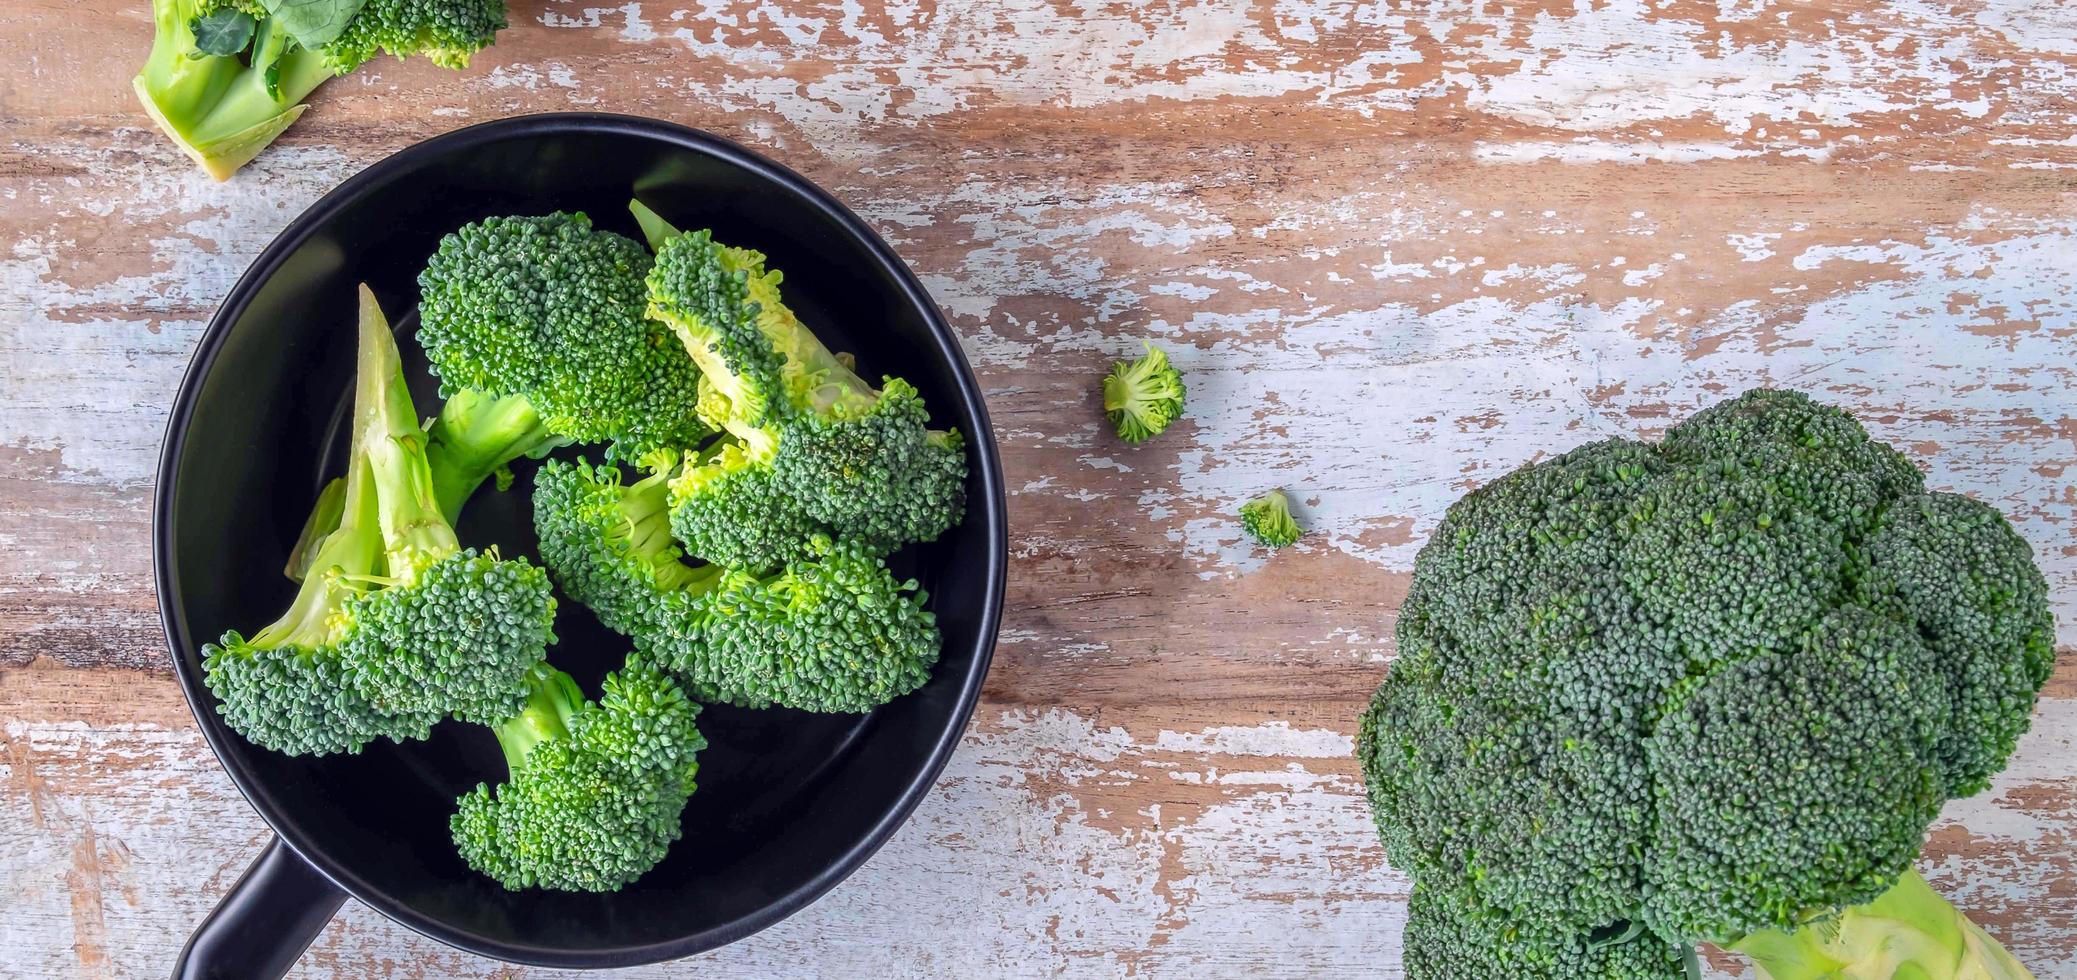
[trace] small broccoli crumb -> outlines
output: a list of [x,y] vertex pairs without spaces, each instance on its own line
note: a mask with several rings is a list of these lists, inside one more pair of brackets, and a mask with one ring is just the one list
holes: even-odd
[[1272,490],[1241,505],[1239,512],[1243,528],[1256,542],[1267,548],[1278,549],[1294,543],[1304,531],[1291,513],[1287,496],[1282,490]]
[[1172,366],[1166,353],[1149,342],[1145,344],[1146,354],[1137,360],[1117,362],[1103,381],[1103,400],[1108,419],[1119,437],[1129,444],[1138,444],[1163,432],[1183,412],[1186,389],[1179,372]]

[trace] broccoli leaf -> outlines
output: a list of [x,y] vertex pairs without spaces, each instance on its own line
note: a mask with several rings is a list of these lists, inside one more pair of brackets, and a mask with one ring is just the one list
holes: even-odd
[[365,0],[262,0],[262,4],[269,14],[285,31],[305,48],[313,50],[339,37],[364,4]]
[[190,20],[189,28],[193,36],[196,56],[235,56],[243,52],[250,44],[255,31],[256,21],[250,14],[240,10],[223,8]]

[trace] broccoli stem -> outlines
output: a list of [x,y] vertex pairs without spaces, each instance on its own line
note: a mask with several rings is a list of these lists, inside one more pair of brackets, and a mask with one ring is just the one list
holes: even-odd
[[460,550],[459,540],[436,500],[431,469],[425,450],[426,438],[411,401],[395,339],[372,291],[362,284],[359,295],[356,417],[354,443],[365,455],[372,470],[379,519],[393,577],[410,568],[443,558]]
[[629,553],[646,559],[654,573],[656,588],[697,593],[706,591],[720,580],[720,570],[712,566],[692,567],[679,559],[680,549],[670,530],[669,484],[674,471],[666,466],[627,488],[617,504],[626,522]]
[[375,501],[368,467],[356,461],[349,468],[340,499],[339,524],[310,554],[309,563],[295,598],[282,617],[253,636],[252,645],[263,648],[292,647],[315,649],[327,646],[340,604],[352,590],[351,580],[372,575],[382,566],[382,539],[376,531]]
[[2005,949],[1935,891],[1916,871],[1906,871],[1892,888],[1870,902],[1815,921],[1791,934],[1771,929],[1750,934],[1729,946],[1751,957],[1771,980],[1871,980],[1906,976],[1928,980],[2030,980],[2034,976]]
[[476,389],[462,389],[451,394],[443,403],[440,414],[426,432],[427,454],[434,500],[450,525],[457,520],[464,504],[486,479],[497,473],[501,488],[509,482],[508,464],[522,457],[539,457],[570,442],[549,431],[530,400],[522,395],[494,397]]
[[207,6],[194,0],[153,0],[155,35],[152,51],[132,85],[141,103],[160,128],[215,179],[224,180],[250,160],[302,114],[302,99],[334,74],[318,53],[296,46],[276,20],[261,16],[251,48],[241,56],[205,55],[198,51],[189,24]]
[[531,668],[525,678],[528,688],[527,700],[520,713],[493,727],[509,769],[516,772],[539,744],[568,737],[568,722],[585,702],[584,694],[572,677],[543,661]]

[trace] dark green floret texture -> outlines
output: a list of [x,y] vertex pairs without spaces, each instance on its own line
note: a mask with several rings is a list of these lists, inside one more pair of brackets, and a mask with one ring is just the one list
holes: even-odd
[[520,558],[506,560],[466,548],[414,571],[410,586],[382,588],[361,596],[349,609],[357,627],[344,647],[348,659],[360,666],[354,677],[356,688],[370,704],[392,713],[443,713],[472,723],[495,724],[517,710],[525,695],[524,672],[539,660],[550,641],[555,605],[546,571]]
[[472,223],[444,237],[419,278],[421,297],[418,338],[450,399],[469,389],[495,397],[525,397],[550,432],[581,442],[605,442],[624,457],[693,445],[708,433],[697,413],[699,372],[670,329],[645,317],[650,255],[637,241],[595,228],[584,214],[557,213],[535,217],[496,217]]
[[[1420,883],[1408,937],[1408,976],[1668,976],[1664,949],[1737,942],[1770,929],[1791,935],[1760,960],[1774,977],[1876,977],[1877,946],[1911,945],[1855,910],[1917,880],[1907,873],[1944,801],[1981,790],[2010,757],[2053,662],[2046,584],[2025,544],[1995,509],[1961,496],[1927,491],[1916,468],[1845,414],[1793,392],[1760,389],[1696,414],[1655,443],[1599,441],[1516,471],[1453,504],[1421,553],[1397,626],[1398,657],[1362,720],[1359,749],[1374,814],[1390,860]],[[1950,923],[1922,946],[1955,945],[1972,925],[1923,887],[1910,900],[1941,905],[1919,919]],[[1573,953],[1590,949],[1620,966],[1580,966]]]
[[1481,980],[1688,980],[1683,947],[1652,937],[1594,937],[1534,916],[1516,917],[1484,905],[1467,889],[1452,891],[1418,884],[1410,899],[1404,941],[1403,966],[1407,976]]
[[695,787],[696,755],[707,744],[695,723],[700,710],[668,675],[636,656],[606,678],[599,700],[589,703],[568,676],[545,666],[528,677],[531,693],[525,710],[497,729],[511,769],[502,786],[481,785],[461,798],[451,824],[454,842],[468,865],[510,889],[537,888],[580,891],[614,891],[637,879],[659,863],[681,834],[681,813]]

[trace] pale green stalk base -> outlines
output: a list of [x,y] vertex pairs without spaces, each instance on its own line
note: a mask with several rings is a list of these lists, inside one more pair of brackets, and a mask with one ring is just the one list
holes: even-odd
[[2033,975],[1997,942],[1932,889],[1915,871],[1907,871],[1896,885],[1875,900],[1815,922],[1791,934],[1769,929],[1749,935],[1728,947],[1751,957],[1769,980],[2033,980]]

